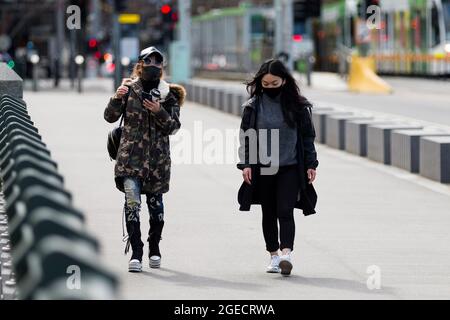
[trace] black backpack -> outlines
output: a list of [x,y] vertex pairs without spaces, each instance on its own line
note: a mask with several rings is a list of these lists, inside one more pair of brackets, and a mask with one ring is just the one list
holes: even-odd
[[111,161],[116,160],[121,138],[122,132],[122,126],[126,111],[127,100],[128,100],[129,95],[128,93],[125,97],[126,102],[124,104],[119,126],[109,132],[107,140],[107,148],[109,155]]

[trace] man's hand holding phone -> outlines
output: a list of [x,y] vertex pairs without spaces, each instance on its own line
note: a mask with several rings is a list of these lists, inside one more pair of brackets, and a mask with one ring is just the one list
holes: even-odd
[[160,99],[161,95],[159,90],[157,89],[151,89],[153,90],[149,93],[142,91],[142,94],[143,106],[147,109],[154,113],[158,112],[160,109]]
[[161,107],[160,104],[159,99],[154,101],[149,100],[151,99],[145,98],[143,100],[143,104],[144,108],[148,109],[149,110],[154,113],[158,112],[159,111]]

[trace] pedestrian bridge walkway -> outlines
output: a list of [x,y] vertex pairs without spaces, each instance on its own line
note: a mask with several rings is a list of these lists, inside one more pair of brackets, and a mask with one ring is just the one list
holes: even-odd
[[[316,215],[305,217],[298,210],[296,216],[296,246],[293,254],[294,270],[290,279],[264,273],[268,259],[262,235],[260,207],[254,206],[251,212],[239,212],[236,197],[242,176],[233,163],[213,164],[178,162],[174,160],[170,192],[164,196],[166,213],[166,225],[161,244],[163,257],[161,270],[146,269],[142,274],[128,274],[127,269],[128,258],[123,255],[121,216],[124,196],[115,189],[113,178],[113,162],[109,161],[105,146],[106,134],[112,127],[103,120],[103,111],[109,96],[108,92],[89,91],[82,95],[54,91],[43,93],[24,92],[30,114],[52,153],[66,182],[67,188],[73,192],[75,205],[85,213],[89,230],[100,242],[103,262],[118,275],[120,282],[120,298],[147,299],[342,299],[450,298],[450,257],[447,245],[450,241],[449,225],[450,191],[449,187],[406,172],[318,144],[317,148],[320,164],[315,185],[319,198]],[[181,110],[182,130],[173,138],[172,149],[176,149],[183,135],[192,134],[200,122],[204,130],[217,129],[224,134],[228,130],[239,130],[240,118],[194,103],[187,103]],[[141,218],[144,235],[148,229],[148,213],[144,209]],[[379,282],[381,289],[372,289]]]

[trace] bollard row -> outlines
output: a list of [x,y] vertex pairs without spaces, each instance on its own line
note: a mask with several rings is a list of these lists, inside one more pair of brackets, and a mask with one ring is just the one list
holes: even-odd
[[188,100],[201,104],[207,105],[224,112],[229,113],[240,116],[241,114],[241,106],[245,103],[247,99],[247,95],[241,91],[238,90],[217,88],[212,86],[199,85],[192,81],[185,84]]
[[16,284],[17,294],[12,294],[9,290],[3,299],[111,299],[115,297],[117,281],[114,275],[99,264],[99,244],[86,230],[83,213],[73,207],[71,194],[64,188],[64,178],[58,173],[58,167],[30,118],[23,100],[4,94],[0,99],[0,166],[1,188],[5,201],[2,215],[0,214],[2,261],[2,270],[1,277],[7,289]]
[[[443,183],[450,183],[450,130],[430,128],[421,125],[400,121],[393,120],[388,117],[376,116],[366,112],[353,112],[326,106],[315,106],[313,110],[313,118],[316,134],[316,141],[336,149],[343,150],[362,157],[366,157],[374,161],[404,169],[412,173],[417,173],[427,178]],[[187,92],[187,98],[191,101],[209,106],[225,112],[240,116],[242,111],[242,106],[247,99],[247,95],[238,90],[218,88],[200,81],[192,80],[185,85]]]

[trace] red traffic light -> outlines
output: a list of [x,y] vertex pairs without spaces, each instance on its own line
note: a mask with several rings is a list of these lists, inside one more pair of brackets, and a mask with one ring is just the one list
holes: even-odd
[[169,5],[163,5],[161,8],[161,13],[165,15],[169,14],[172,10],[171,6]]
[[303,40],[303,36],[300,34],[294,34],[292,38],[293,38],[294,42],[301,42]]
[[89,47],[91,48],[95,48],[97,45],[97,40],[95,39],[90,39],[89,42]]

